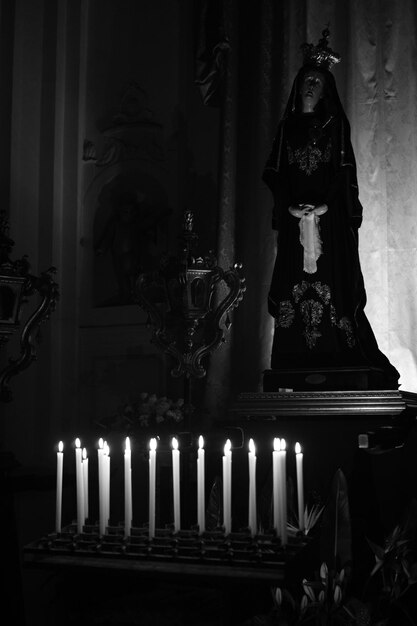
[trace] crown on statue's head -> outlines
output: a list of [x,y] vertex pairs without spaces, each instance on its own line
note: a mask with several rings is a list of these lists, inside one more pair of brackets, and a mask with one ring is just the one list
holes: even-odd
[[327,26],[322,32],[322,37],[316,46],[311,43],[304,43],[301,47],[303,55],[304,65],[314,66],[318,69],[325,69],[330,70],[333,65],[339,62],[341,58],[339,54],[335,52],[329,47],[328,42],[330,32]]

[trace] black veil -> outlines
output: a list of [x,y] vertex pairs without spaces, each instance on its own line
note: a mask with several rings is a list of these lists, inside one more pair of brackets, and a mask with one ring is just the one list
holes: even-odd
[[334,121],[333,125],[337,130],[335,139],[337,148],[335,154],[336,161],[335,166],[352,166],[356,175],[356,163],[350,140],[350,126],[338,93],[334,76],[328,69],[318,68],[313,65],[303,65],[298,72],[293,82],[292,88],[280,123],[274,140],[273,147],[265,168],[263,178],[271,189],[271,174],[279,171],[282,143],[282,135],[285,122],[292,119],[300,114],[301,108],[300,88],[305,75],[312,70],[319,71],[325,79],[324,84],[323,96],[317,107],[317,115],[324,123],[330,118]]
[[334,76],[329,70],[310,64],[304,64],[298,72],[294,80],[287,103],[273,142],[271,151],[266,163],[262,177],[264,181],[275,196],[279,180],[282,153],[283,137],[286,127],[296,124],[301,112],[301,105],[300,88],[306,73],[313,70],[321,73],[324,78],[323,96],[316,108],[315,113],[322,124],[330,124],[332,133],[332,144],[334,148],[332,154],[333,166],[335,174],[345,167],[349,170],[349,175],[344,177],[347,182],[346,188],[347,210],[352,218],[352,225],[357,229],[361,225],[363,209],[358,197],[358,191],[356,162],[350,136],[350,125],[339,96]]

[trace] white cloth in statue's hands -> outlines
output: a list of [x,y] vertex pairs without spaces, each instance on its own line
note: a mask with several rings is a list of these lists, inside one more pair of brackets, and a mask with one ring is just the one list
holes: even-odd
[[307,273],[312,274],[317,271],[317,261],[322,253],[322,242],[320,236],[319,222],[320,222],[319,216],[327,212],[328,208],[325,204],[315,207],[312,205],[303,205],[296,207],[290,207],[289,212],[295,217],[299,218],[300,238],[300,242],[304,249],[303,270]]
[[317,271],[317,261],[322,252],[321,241],[319,231],[319,218],[313,211],[302,216],[299,223],[300,233],[300,242],[304,249],[304,257],[303,270],[311,275]]

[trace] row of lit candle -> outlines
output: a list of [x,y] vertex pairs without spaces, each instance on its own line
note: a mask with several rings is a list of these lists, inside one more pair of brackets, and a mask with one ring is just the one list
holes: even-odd
[[[275,438],[272,461],[273,483],[273,525],[283,544],[287,542],[286,448],[285,439]],[[98,458],[99,532],[103,535],[109,522],[110,514],[110,449],[106,442],[100,439],[97,452]],[[88,461],[86,449],[82,449],[78,437],[75,441],[77,521],[77,529],[80,534],[88,516]],[[225,443],[222,461],[223,494],[223,526],[226,535],[232,531],[232,447],[229,439]],[[257,534],[256,458],[255,442],[250,438],[248,456],[249,483],[248,504],[248,527],[253,535]],[[197,454],[197,522],[200,534],[205,531],[205,454],[203,437],[200,436]],[[124,460],[124,531],[126,537],[130,535],[132,523],[132,477],[130,440],[128,436],[125,443]],[[174,532],[181,530],[180,495],[180,453],[177,440],[174,436],[172,440],[172,471]],[[155,535],[156,499],[156,461],[157,439],[151,438],[149,447],[149,535],[152,539]],[[299,530],[304,531],[304,506],[303,457],[300,444],[296,443],[295,449],[296,463]],[[59,442],[57,456],[56,523],[56,532],[61,533],[63,465],[63,443]]]

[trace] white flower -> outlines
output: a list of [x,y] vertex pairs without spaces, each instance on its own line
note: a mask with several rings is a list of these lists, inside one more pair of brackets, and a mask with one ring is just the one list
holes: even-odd
[[340,586],[338,585],[335,586],[334,595],[334,601],[337,606],[341,603],[342,597],[342,591]]
[[302,585],[305,593],[308,597],[310,600],[314,602],[316,598],[313,590],[306,579],[305,578],[302,582]]
[[275,601],[278,607],[279,606],[282,604],[282,592],[280,588],[278,586],[275,591]]
[[324,562],[323,562],[320,568],[320,578],[323,584],[326,585],[327,585],[328,579],[328,568],[326,563]]

